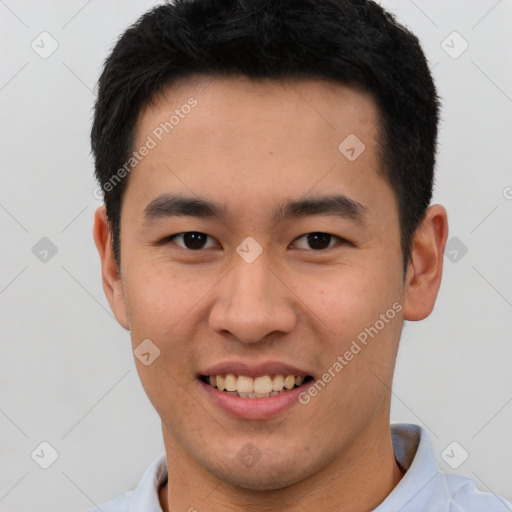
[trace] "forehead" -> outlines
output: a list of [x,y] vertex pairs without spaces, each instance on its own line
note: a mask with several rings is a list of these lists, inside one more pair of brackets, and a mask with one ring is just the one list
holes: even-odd
[[139,115],[138,132],[146,132],[149,126],[144,126],[145,121],[155,120],[159,112],[171,106],[178,110],[192,98],[197,99],[199,108],[194,108],[194,114],[200,113],[201,120],[207,135],[220,134],[220,130],[212,130],[211,122],[219,128],[218,121],[221,117],[223,132],[229,131],[230,125],[250,129],[246,121],[264,123],[271,129],[275,121],[295,118],[302,121],[292,128],[298,131],[303,130],[306,122],[310,132],[316,131],[321,132],[328,128],[332,131],[337,131],[350,124],[355,128],[364,129],[364,125],[374,125],[378,116],[376,104],[372,95],[359,88],[324,79],[250,79],[244,76],[218,77],[207,75],[195,75],[181,79],[163,89]]
[[166,88],[140,114],[137,126],[135,149],[142,147],[151,138],[155,144],[144,160],[137,164],[130,176],[129,187],[137,186],[138,194],[146,196],[147,203],[163,193],[177,191],[212,198],[221,203],[238,202],[241,211],[249,211],[251,204],[258,196],[266,206],[282,197],[302,197],[310,191],[324,193],[338,191],[349,196],[358,189],[359,197],[354,199],[363,204],[371,191],[366,185],[372,181],[380,187],[387,186],[379,173],[378,144],[378,112],[372,96],[360,90],[341,84],[323,80],[253,80],[242,77],[217,78],[200,76],[188,78]]
[[314,79],[289,80],[263,79],[256,80],[238,76],[233,77],[192,76],[181,80],[165,88],[153,98],[152,102],[140,112],[136,132],[137,142],[142,142],[146,135],[153,132],[162,123],[171,123],[172,137],[166,138],[168,143],[177,142],[190,135],[190,127],[193,131],[193,136],[204,147],[205,143],[230,149],[243,141],[248,146],[252,136],[257,137],[259,142],[274,140],[276,145],[287,140],[289,146],[295,145],[295,151],[301,151],[297,144],[307,137],[311,143],[319,139],[326,142],[324,150],[330,142],[334,143],[334,150],[338,149],[338,142],[355,131],[369,143],[377,124],[378,114],[376,105],[372,95],[361,90],[336,82]]

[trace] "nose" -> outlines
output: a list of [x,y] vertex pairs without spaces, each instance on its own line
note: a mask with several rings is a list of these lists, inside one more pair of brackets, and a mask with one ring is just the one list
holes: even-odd
[[213,330],[225,336],[229,333],[244,343],[255,343],[267,340],[272,333],[290,333],[297,323],[299,307],[295,296],[285,282],[279,271],[269,266],[266,258],[263,253],[256,261],[249,263],[238,257],[233,268],[216,288],[216,299],[209,318],[210,326]]

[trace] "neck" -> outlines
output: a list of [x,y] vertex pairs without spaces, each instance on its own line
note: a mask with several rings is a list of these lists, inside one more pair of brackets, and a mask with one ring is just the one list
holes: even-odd
[[362,435],[336,460],[311,477],[281,489],[260,491],[240,488],[220,480],[200,466],[188,456],[164,428],[164,436],[169,474],[169,482],[159,490],[160,503],[164,512],[172,512],[186,510],[240,512],[244,511],[265,512],[275,512],[285,509],[290,512],[302,512],[306,510],[321,510],[325,512],[338,512],[342,503],[344,512],[357,512],[373,510],[387,497],[402,478],[403,474],[395,460],[391,439],[389,421],[386,426],[375,431],[371,427]]

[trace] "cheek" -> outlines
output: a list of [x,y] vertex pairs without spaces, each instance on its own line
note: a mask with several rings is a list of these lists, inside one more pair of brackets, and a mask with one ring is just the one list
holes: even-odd
[[[338,360],[338,364],[337,383],[331,388],[343,387],[343,396],[359,396],[366,401],[379,400],[385,389],[381,381],[389,383],[392,376],[402,324],[402,315],[401,268],[394,258],[374,259],[371,265],[364,262],[362,258],[359,266],[344,269],[332,274],[331,278],[310,288],[311,307],[329,328],[327,339],[323,344],[325,351],[323,362],[327,371]],[[338,401],[341,397],[332,395],[332,399]]]
[[134,264],[130,265],[125,280],[124,291],[130,325],[132,346],[134,350],[144,340],[149,339],[159,350],[159,356],[148,366],[136,361],[137,370],[142,384],[152,404],[159,413],[164,414],[170,406],[180,409],[180,421],[190,421],[189,415],[193,416],[193,407],[187,399],[194,381],[190,373],[190,361],[196,359],[195,350],[191,342],[194,338],[194,331],[197,327],[195,312],[198,304],[208,288],[208,282],[189,279],[166,264],[139,262],[138,266]]
[[198,305],[205,293],[211,286],[210,279],[198,277],[194,279],[185,275],[169,265],[155,262],[150,264],[131,265],[131,271],[127,272],[124,287],[125,301],[130,322],[132,336],[154,338],[162,341],[172,335],[173,330],[180,328],[189,313]]
[[[197,331],[201,328],[202,312],[206,294],[218,280],[217,276],[198,275],[192,276],[179,271],[166,262],[148,262],[139,261],[137,265],[133,263],[127,266],[126,278],[123,285],[133,349],[135,350],[142,341],[148,339],[158,347],[160,354],[150,366],[145,366],[137,361],[137,368],[143,385],[156,408],[159,397],[165,395],[165,390],[175,390],[183,386],[187,387],[195,382],[190,373],[190,366],[198,359],[197,350],[193,342],[197,339]],[[172,399],[179,401],[179,395]]]
[[393,303],[401,300],[399,280],[395,271],[389,270],[391,265],[374,262],[373,265],[346,267],[332,270],[319,280],[317,275],[314,279],[302,276],[297,282],[297,295],[301,297],[305,303],[329,329],[333,338],[346,340],[357,335],[364,328],[374,324],[382,314],[392,307]]

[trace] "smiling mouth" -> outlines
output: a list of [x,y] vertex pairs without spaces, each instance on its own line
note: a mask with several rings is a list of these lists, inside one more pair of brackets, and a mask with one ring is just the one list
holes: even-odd
[[217,389],[230,395],[245,398],[267,398],[281,394],[298,387],[302,386],[314,378],[310,376],[278,375],[265,375],[254,378],[249,376],[230,374],[211,375],[209,376],[204,375],[199,378],[204,382]]

